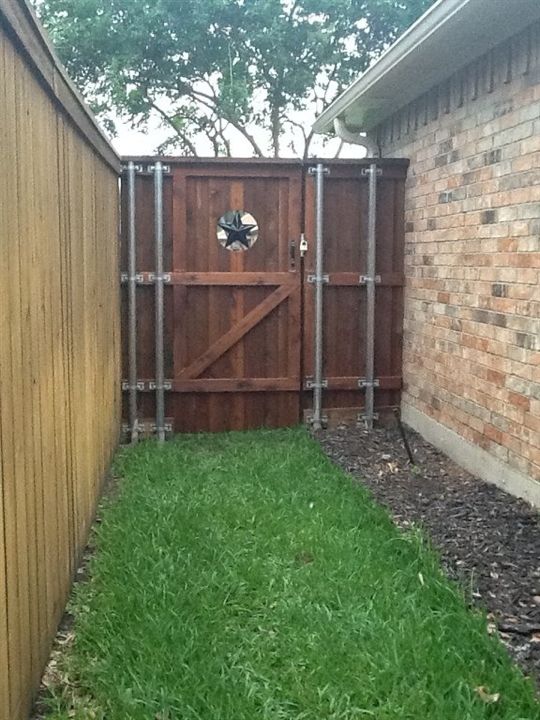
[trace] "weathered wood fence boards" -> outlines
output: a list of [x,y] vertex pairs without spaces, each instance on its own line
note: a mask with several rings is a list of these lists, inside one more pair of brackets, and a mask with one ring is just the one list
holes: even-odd
[[118,437],[120,405],[119,380],[119,304],[117,250],[117,161],[63,76],[26,5],[12,0],[0,1],[0,235],[0,720],[18,720],[27,716],[33,691],[37,688],[80,554],[85,544],[99,490]]

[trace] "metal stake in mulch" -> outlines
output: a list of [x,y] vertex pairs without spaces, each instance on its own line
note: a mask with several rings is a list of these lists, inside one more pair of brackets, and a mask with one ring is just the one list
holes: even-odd
[[407,453],[410,465],[416,465],[416,463],[402,422],[400,408],[396,407],[394,410],[394,415],[395,415],[399,431],[403,441],[405,449]]

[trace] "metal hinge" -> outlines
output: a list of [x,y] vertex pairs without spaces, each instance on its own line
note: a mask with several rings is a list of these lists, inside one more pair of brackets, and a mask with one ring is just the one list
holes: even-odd
[[[134,164],[134,171],[140,173],[144,172],[144,169],[143,165],[139,164]],[[127,164],[123,164],[122,167],[122,171],[128,172],[127,171],[129,170],[129,166]]]
[[372,277],[365,275],[360,275],[359,278],[359,284],[362,285],[366,285],[370,283],[380,284],[381,282],[381,276],[379,275],[375,275],[373,279]]
[[[155,380],[143,381],[145,380],[138,380],[136,384],[136,390],[143,392],[153,391],[157,389]],[[166,391],[172,391],[172,385],[173,381],[169,379],[163,381],[163,389]],[[131,389],[131,387],[128,380],[122,380],[121,386],[123,391],[127,391]]]
[[328,388],[328,379],[323,379],[320,383],[316,383],[313,378],[309,377],[305,378],[304,385],[304,389],[324,388]]
[[[155,282],[158,277],[158,275],[157,274],[153,272],[149,272],[147,275],[148,282],[153,283]],[[162,273],[161,277],[164,283],[170,283],[171,281],[171,274],[169,273]]]
[[318,282],[324,283],[328,283],[329,281],[329,275],[327,274],[323,274],[322,276],[318,277],[314,274],[309,274],[308,276],[307,274],[306,282],[311,284],[315,284]]
[[[125,284],[129,282],[130,278],[129,273],[125,272],[121,272],[121,283]],[[136,273],[134,277],[137,284],[141,284],[144,283],[144,275],[140,273]]]
[[[165,422],[163,426],[165,433],[169,433],[169,434],[173,432],[173,426],[171,422]],[[153,424],[150,424],[150,428],[151,432],[156,433],[157,433],[158,429],[158,427],[155,423],[151,423]]]
[[[317,172],[317,166],[312,166],[308,168],[308,174],[311,175],[315,175]],[[330,169],[327,167],[323,167],[323,174],[330,174]]]
[[[140,419],[137,423],[137,430],[140,436],[141,435],[157,432],[157,427],[154,420],[149,420],[145,421]],[[164,424],[164,429],[167,434],[173,434],[173,423],[170,421],[166,421]],[[125,436],[131,434],[131,426],[127,423],[122,423],[122,431]]]
[[378,378],[373,379],[372,383],[369,381],[364,377],[358,379],[358,387],[361,388],[376,387],[380,387],[380,382]]
[[[366,414],[364,413],[359,413],[357,416],[357,424],[360,425],[365,426],[367,425],[367,421],[368,419]],[[373,413],[372,418],[374,420],[378,420],[379,418],[379,414],[377,413]]]
[[[321,415],[320,420],[321,426],[325,428],[328,424],[328,416],[326,415]],[[313,415],[307,415],[306,418],[306,423],[309,425],[313,425],[314,421],[314,419]]]
[[[163,390],[167,391],[171,391],[172,389],[172,380],[164,380],[163,383]],[[153,390],[158,390],[156,381],[152,380],[148,382],[148,389],[152,391]]]
[[[162,173],[165,174],[170,174],[171,170],[169,165],[162,164]],[[149,164],[147,167],[147,171],[148,173],[152,173],[154,172],[155,164]]]
[[[128,380],[122,380],[121,387],[123,392],[124,391],[128,391],[132,389],[132,386],[130,385]],[[145,385],[144,381],[137,381],[135,388],[138,391],[144,391],[145,389]]]
[[[371,173],[371,167],[364,167],[366,168],[362,168],[361,173],[362,176],[369,176]],[[382,168],[378,167],[376,169],[376,175],[380,177],[383,173],[383,172]]]

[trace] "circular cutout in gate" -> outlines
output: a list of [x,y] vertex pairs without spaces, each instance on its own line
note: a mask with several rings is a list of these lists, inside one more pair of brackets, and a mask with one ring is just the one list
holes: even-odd
[[217,237],[220,244],[226,249],[232,251],[245,251],[252,247],[257,240],[259,235],[258,223],[251,213],[241,210],[235,210],[233,211],[228,211],[221,216],[217,223]]

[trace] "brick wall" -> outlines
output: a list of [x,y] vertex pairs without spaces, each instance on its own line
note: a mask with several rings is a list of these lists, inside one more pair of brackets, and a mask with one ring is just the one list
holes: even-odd
[[540,46],[540,26],[533,26],[468,66],[397,113],[376,130],[383,156],[408,157],[411,161],[406,194],[406,291],[404,368],[404,402],[441,423],[528,477],[540,481]]

